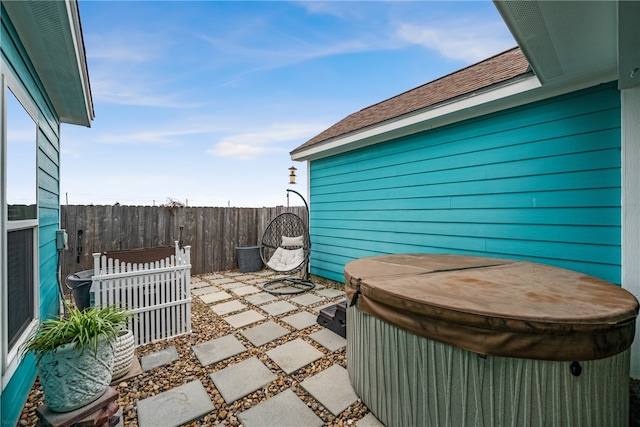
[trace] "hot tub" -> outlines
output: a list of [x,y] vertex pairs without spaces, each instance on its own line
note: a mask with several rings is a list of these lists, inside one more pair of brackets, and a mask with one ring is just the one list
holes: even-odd
[[354,389],[379,420],[388,426],[522,426],[621,426],[628,425],[629,349],[634,337],[638,301],[626,290],[602,280],[579,273],[546,265],[514,260],[455,255],[432,254],[379,256],[352,261],[345,266],[345,287],[349,303],[347,314],[347,368]]

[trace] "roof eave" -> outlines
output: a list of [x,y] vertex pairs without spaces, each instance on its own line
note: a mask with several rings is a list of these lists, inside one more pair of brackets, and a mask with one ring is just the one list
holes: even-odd
[[[637,23],[640,18],[640,6],[638,2],[618,1],[540,1],[494,0],[494,4],[542,84],[568,84],[586,74],[590,74],[593,80],[601,80],[607,76],[614,74],[621,87],[640,84],[640,78],[630,82],[629,75],[631,70],[640,66],[640,52],[637,48],[637,38],[640,34],[640,30]],[[618,65],[621,60],[631,60],[629,65],[623,68]]]
[[617,77],[614,71],[598,75],[596,79],[593,74],[576,75],[571,82],[564,81],[550,82],[544,86],[533,72],[504,83],[433,106],[418,111],[412,114],[403,116],[362,129],[295,150],[290,153],[292,160],[301,161],[315,160],[417,133],[441,127],[446,125],[505,110],[541,100],[590,87],[599,84],[615,81]]
[[31,60],[61,122],[89,127],[94,117],[94,112],[82,31],[77,1],[73,0],[62,1],[16,1],[2,2]]
[[394,138],[398,138],[442,126],[462,120],[489,113],[488,105],[494,104],[494,111],[506,108],[506,99],[516,99],[518,95],[540,87],[540,82],[533,73],[528,73],[515,79],[438,104],[389,120],[305,147],[294,150],[290,153],[292,160],[302,161],[318,159],[385,141]]

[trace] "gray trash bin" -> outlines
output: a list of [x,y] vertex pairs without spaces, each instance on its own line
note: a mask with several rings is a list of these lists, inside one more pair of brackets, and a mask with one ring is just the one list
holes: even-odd
[[76,307],[81,310],[84,310],[90,307],[90,290],[92,282],[91,276],[92,277],[95,270],[86,270],[68,275],[65,280],[66,287],[71,290]]
[[253,272],[261,270],[263,266],[263,263],[260,254],[261,246],[249,246],[245,247],[236,247],[236,252],[239,270],[244,273],[249,272]]

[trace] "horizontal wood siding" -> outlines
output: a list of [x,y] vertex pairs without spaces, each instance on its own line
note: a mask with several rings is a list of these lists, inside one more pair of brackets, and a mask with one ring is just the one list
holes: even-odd
[[395,253],[454,253],[525,259],[580,271],[619,284],[621,252],[621,177],[620,94],[612,83],[578,92],[319,160],[310,162],[311,225],[313,249],[311,255],[312,273],[342,281],[344,265],[351,260],[372,255]]
[[[50,100],[21,42],[4,9],[1,10],[2,21],[0,39],[0,46],[3,57],[14,72],[14,76],[31,99],[38,110],[37,151],[37,168],[38,232],[39,248],[38,259],[40,315],[42,319],[58,314],[58,301],[59,289],[57,280],[58,260],[55,241],[56,231],[59,227],[59,122]],[[19,414],[36,375],[33,359],[30,355],[19,367],[2,393],[2,424],[12,425],[17,421]]]

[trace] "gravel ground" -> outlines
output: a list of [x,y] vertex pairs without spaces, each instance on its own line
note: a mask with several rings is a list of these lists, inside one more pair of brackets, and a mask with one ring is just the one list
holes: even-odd
[[[302,381],[320,372],[334,364],[338,364],[346,368],[346,353],[344,348],[332,353],[306,336],[323,328],[317,324],[302,331],[292,330],[288,335],[257,348],[248,342],[241,332],[257,325],[253,324],[236,330],[208,308],[211,304],[205,304],[198,298],[194,297],[192,304],[192,334],[152,343],[137,348],[136,353],[138,357],[150,354],[170,346],[175,346],[180,360],[151,370],[135,377],[119,383],[115,387],[120,394],[117,402],[123,410],[124,426],[137,426],[136,402],[140,400],[195,380],[201,380],[216,410],[187,426],[241,426],[236,415],[286,390],[290,389],[302,399],[327,426],[346,426],[353,425],[368,413],[368,409],[359,400],[336,417],[332,414],[309,395],[300,385]],[[279,377],[266,387],[230,404],[226,403],[214,385],[209,375],[230,365],[255,356]],[[285,374],[265,353],[272,348],[300,337],[326,355],[323,358],[289,375]],[[230,334],[231,333],[242,342],[248,350],[238,355],[212,365],[202,366],[192,350],[191,346]],[[36,379],[21,415],[19,426],[34,426],[38,420],[35,409],[44,403],[42,390]],[[343,290],[343,285],[313,277],[313,282]],[[268,316],[263,322],[271,320],[288,329],[293,329],[276,317]],[[288,300],[299,295],[280,297]],[[338,303],[342,298],[338,297],[331,300]],[[221,272],[222,276],[230,272]],[[235,299],[243,300],[242,296]]]
[[[210,304],[205,304],[198,298],[194,298],[192,305],[192,334],[153,343],[139,347],[136,351],[138,357],[150,354],[170,346],[175,346],[179,355],[179,360],[124,381],[115,386],[121,396],[117,401],[123,410],[124,426],[137,426],[136,402],[140,400],[195,380],[201,380],[215,407],[214,411],[187,426],[241,426],[237,414],[268,399],[287,389],[294,391],[324,422],[326,426],[337,426],[341,427],[353,425],[370,411],[359,400],[336,417],[315,401],[300,385],[301,382],[334,364],[338,364],[346,368],[346,349],[330,353],[326,349],[307,337],[311,333],[321,330],[323,326],[315,325],[302,331],[293,330],[287,335],[256,349],[240,332],[257,325],[253,324],[237,330],[209,309]],[[214,385],[209,375],[230,365],[255,356],[279,377],[266,387],[230,404],[226,404]],[[265,353],[271,349],[295,338],[302,338],[325,354],[323,358],[289,375],[285,374]],[[191,349],[191,346],[224,336],[231,333],[247,347],[248,351],[212,365],[202,366]],[[41,387],[36,379],[17,425],[24,426],[34,426],[39,422],[34,410],[44,403]],[[630,427],[640,427],[640,380],[631,379],[630,384]],[[314,277],[314,282],[342,290],[344,285]],[[293,329],[275,317],[268,316],[263,322],[271,320],[288,329]],[[234,272],[223,272],[219,274],[233,276]],[[335,298],[335,303],[343,298]]]

